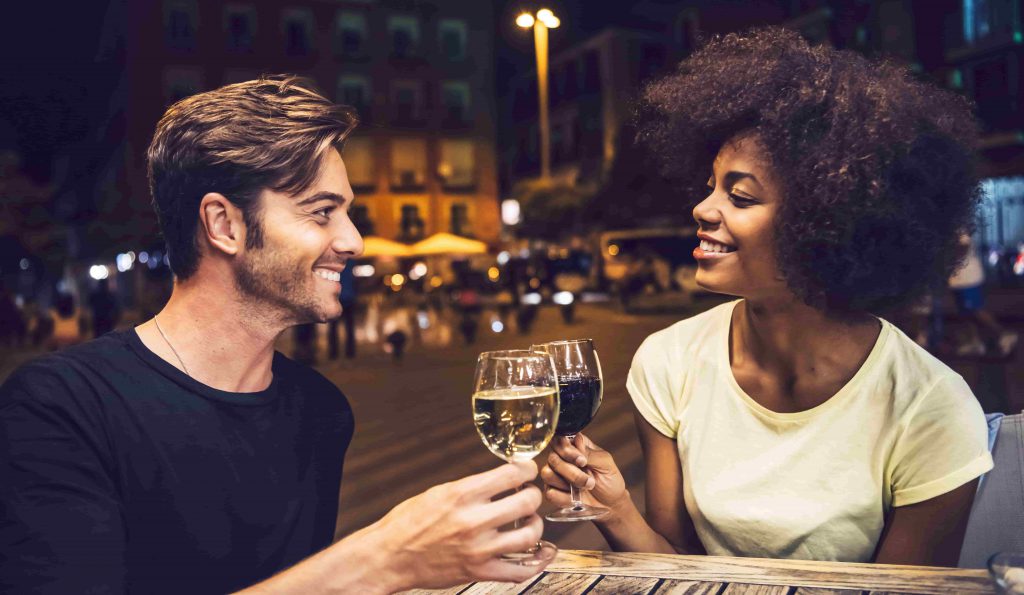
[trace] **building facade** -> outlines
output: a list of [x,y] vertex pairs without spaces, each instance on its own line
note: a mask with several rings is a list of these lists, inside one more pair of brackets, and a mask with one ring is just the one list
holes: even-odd
[[346,144],[342,154],[357,199],[350,214],[363,232],[409,242],[442,231],[493,242],[499,234],[494,119],[492,10],[488,2],[466,5],[455,0],[410,1],[302,0],[272,2],[249,0],[160,0],[112,5],[108,19],[108,45],[123,47],[123,74],[112,110],[118,123],[107,130],[119,138],[109,162],[108,197],[100,200],[99,216],[117,212],[138,222],[134,228],[155,230],[145,176],[144,152],[156,123],[168,105],[191,94],[268,74],[289,73],[309,77],[326,97],[356,108],[362,123]]

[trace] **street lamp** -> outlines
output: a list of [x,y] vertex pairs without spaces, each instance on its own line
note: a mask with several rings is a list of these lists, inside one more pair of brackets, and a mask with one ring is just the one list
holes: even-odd
[[550,136],[548,116],[548,29],[558,28],[560,21],[551,10],[545,8],[537,11],[536,16],[524,12],[518,16],[516,20],[517,25],[526,29],[533,27],[534,34],[538,81],[539,104],[540,110],[539,124],[541,151],[541,179],[547,181],[550,177]]

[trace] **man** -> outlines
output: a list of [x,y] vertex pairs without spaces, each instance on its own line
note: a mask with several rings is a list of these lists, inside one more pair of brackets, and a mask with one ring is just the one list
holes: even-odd
[[[397,506],[382,520],[332,545],[343,459],[353,431],[353,415],[342,392],[317,373],[273,351],[274,340],[289,326],[339,317],[340,271],[362,251],[362,239],[346,215],[354,197],[338,149],[357,121],[349,109],[334,105],[293,78],[276,77],[232,85],[173,104],[159,123],[148,153],[150,185],[176,279],[170,301],[152,320],[24,365],[0,389],[0,592],[95,593],[355,592],[384,593],[415,587],[442,587],[473,579],[522,581],[543,568],[516,566],[497,559],[498,554],[526,549],[540,536],[539,491],[533,487],[491,502],[491,498],[536,477],[535,465],[509,465],[434,488]],[[528,519],[520,529],[500,533],[497,528],[523,516]]]

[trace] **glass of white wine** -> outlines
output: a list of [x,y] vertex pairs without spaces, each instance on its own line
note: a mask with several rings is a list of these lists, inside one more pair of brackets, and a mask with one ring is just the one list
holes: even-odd
[[[553,361],[550,354],[527,350],[481,352],[477,361],[472,402],[475,427],[483,442],[493,454],[509,462],[530,460],[542,451],[552,439],[559,414],[558,384]],[[552,559],[558,551],[552,543],[541,540],[530,550],[503,555],[503,560],[522,565],[537,565]]]

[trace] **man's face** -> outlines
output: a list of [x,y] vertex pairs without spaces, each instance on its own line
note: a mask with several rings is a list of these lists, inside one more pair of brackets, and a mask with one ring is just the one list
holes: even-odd
[[263,247],[242,252],[235,270],[237,287],[244,298],[263,307],[268,307],[287,324],[328,321],[341,315],[339,276],[349,259],[363,252],[363,240],[347,215],[353,200],[353,194],[342,159],[336,150],[330,150],[324,158],[318,178],[309,188],[295,196],[266,189],[260,195],[260,218],[263,230]]

